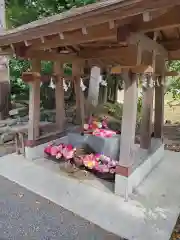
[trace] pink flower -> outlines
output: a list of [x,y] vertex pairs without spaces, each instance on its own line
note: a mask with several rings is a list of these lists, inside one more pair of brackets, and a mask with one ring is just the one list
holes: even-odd
[[95,156],[92,154],[88,154],[90,155],[85,155],[83,158],[83,162],[84,166],[88,168],[89,169],[94,169],[94,168],[98,163],[96,160]]
[[102,122],[103,129],[104,128],[108,128],[107,121],[108,118],[106,117],[105,116]]
[[103,164],[100,165],[99,163],[94,169],[99,172],[102,173],[108,173],[109,171],[109,169],[107,165]]
[[52,146],[51,149],[51,156],[56,156],[59,151],[57,146]]
[[56,156],[56,159],[60,159],[62,157],[62,153],[60,152],[58,152]]
[[51,153],[51,147],[53,146],[49,145],[48,146],[44,148],[44,153],[49,154]]
[[65,159],[69,159],[73,158],[74,154],[74,150],[72,145],[68,145],[64,147],[62,153]]

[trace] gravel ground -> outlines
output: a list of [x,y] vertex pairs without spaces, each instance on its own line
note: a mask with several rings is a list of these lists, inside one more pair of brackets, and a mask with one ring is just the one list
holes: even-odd
[[[69,240],[123,240],[123,239],[108,232],[65,209],[43,198],[8,180],[1,176],[0,177],[0,240]],[[74,200],[72,198],[72,205]]]

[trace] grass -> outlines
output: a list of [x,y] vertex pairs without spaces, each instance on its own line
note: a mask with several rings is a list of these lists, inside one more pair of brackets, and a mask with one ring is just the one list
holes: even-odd
[[178,101],[173,100],[172,95],[173,94],[169,93],[165,95],[165,103],[164,114],[165,120],[169,120],[173,123],[180,122],[180,102]]

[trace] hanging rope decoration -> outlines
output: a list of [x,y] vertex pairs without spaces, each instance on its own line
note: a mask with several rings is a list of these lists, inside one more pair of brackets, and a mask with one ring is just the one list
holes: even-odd
[[55,89],[56,86],[55,85],[53,81],[52,76],[50,82],[49,86],[50,88]]
[[63,77],[63,87],[65,92],[67,92],[70,86],[70,85],[71,84],[67,85],[65,79]]
[[107,86],[107,81],[103,79],[103,77],[104,76],[100,75],[100,79],[99,84],[102,86]]
[[83,82],[82,77],[80,80],[80,86],[83,92],[86,90],[86,87]]
[[[65,92],[67,92],[71,85],[70,80],[67,85],[67,83],[63,77],[63,87]],[[103,86],[107,86],[107,81],[102,78],[104,77],[100,76],[100,79],[99,84]],[[82,77],[80,80],[80,86],[83,92],[85,91],[87,87],[85,86]],[[50,88],[55,89],[56,87],[56,86],[53,81],[53,78],[51,78],[49,86]]]
[[[68,85],[63,77],[63,88],[66,93],[70,87],[70,80]],[[54,84],[52,76],[50,82],[49,86],[50,88],[55,89],[56,88],[56,84]]]

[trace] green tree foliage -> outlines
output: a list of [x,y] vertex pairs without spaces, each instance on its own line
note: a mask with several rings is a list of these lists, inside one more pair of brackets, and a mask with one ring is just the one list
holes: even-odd
[[[17,27],[23,24],[26,24],[39,19],[66,11],[74,7],[78,7],[89,4],[94,2],[94,0],[37,0],[6,0],[6,20],[8,28],[12,28]],[[29,91],[28,90],[28,85],[24,84],[21,79],[22,73],[27,70],[30,66],[29,61],[19,60],[15,58],[10,60],[10,73],[11,81],[12,97],[20,99],[27,99]],[[52,62],[42,62],[42,74],[52,74]],[[71,74],[71,66],[66,65],[65,68],[65,74]],[[42,95],[45,96],[45,94]]]
[[6,0],[7,16],[7,26],[10,27],[16,27],[33,21],[39,19],[43,17],[49,16],[63,12],[68,10],[74,7],[78,7],[89,4],[95,2],[95,0],[32,0]]
[[[167,91],[172,93],[172,95],[175,101],[176,100],[180,100],[180,77],[178,76],[176,77],[170,77],[168,78],[167,87]],[[175,71],[180,72],[180,61],[172,61],[168,63],[168,69],[171,71]]]
[[29,62],[28,61],[20,60],[15,59],[17,58],[12,58],[9,63],[10,70],[11,88],[11,93],[13,98],[16,98],[17,95],[19,99],[28,99],[29,90],[28,85],[24,84],[24,83],[21,79],[22,73],[28,70],[30,66]]

